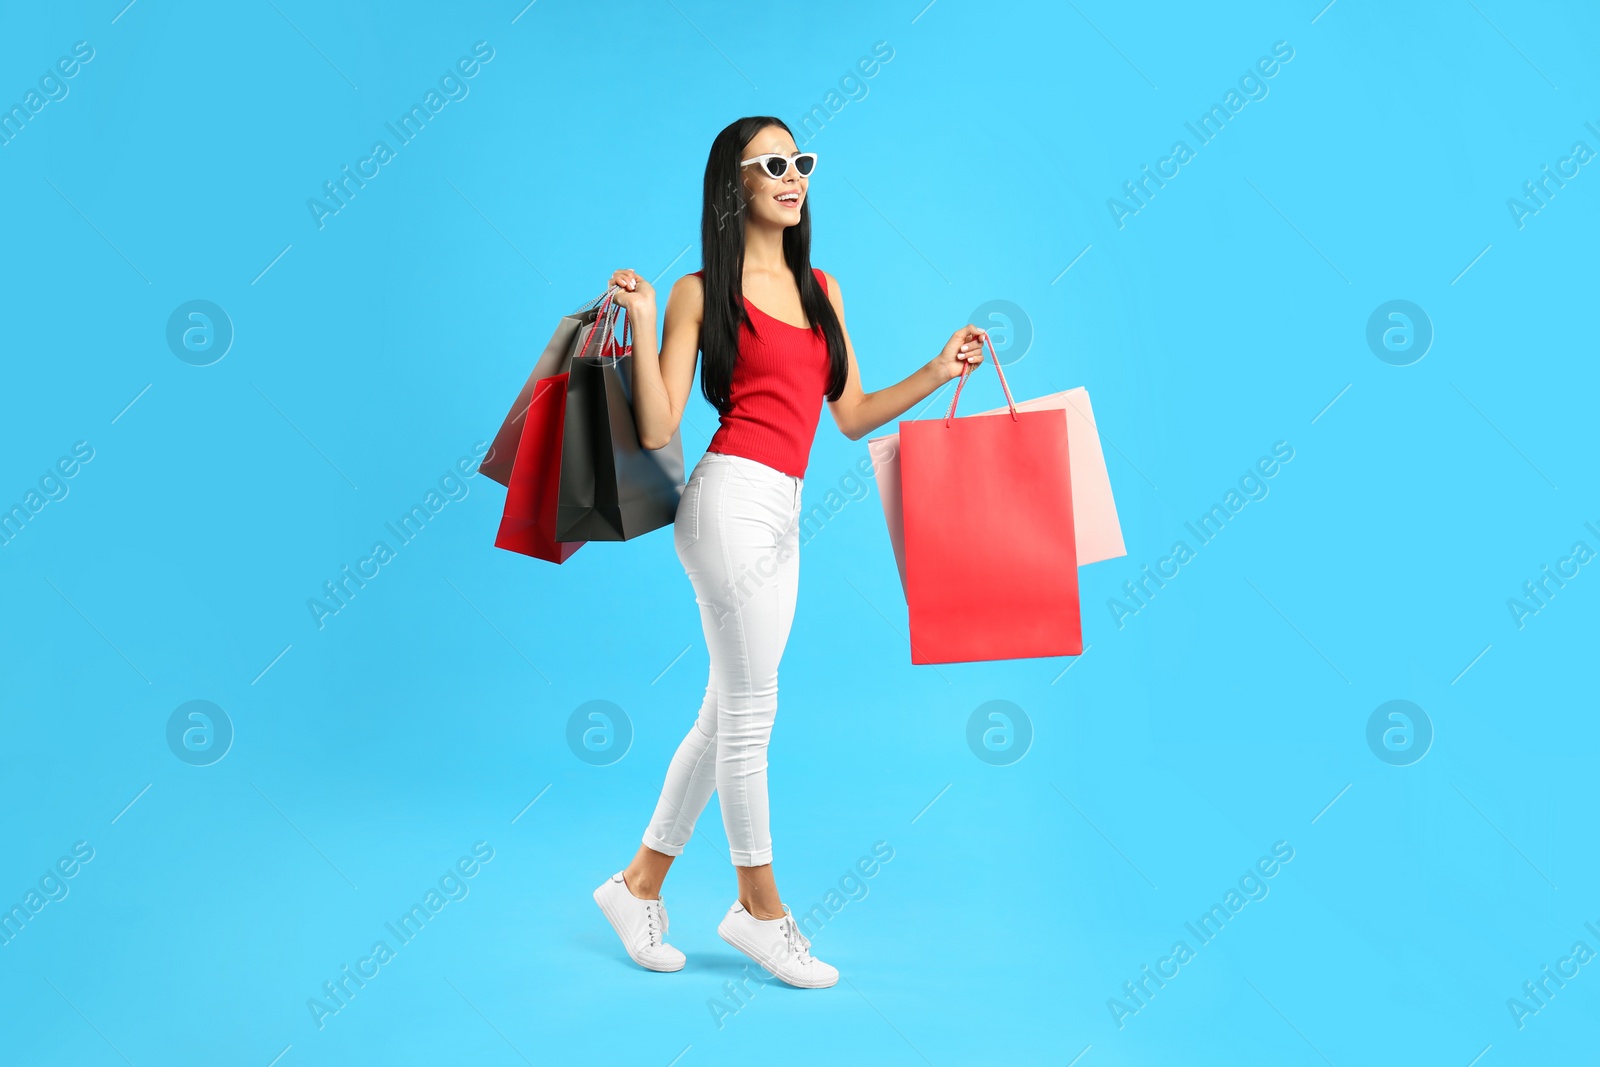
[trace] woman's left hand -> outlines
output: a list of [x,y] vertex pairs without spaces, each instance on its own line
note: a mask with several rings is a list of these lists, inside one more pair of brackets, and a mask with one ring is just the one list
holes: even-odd
[[610,281],[609,293],[616,303],[631,312],[645,312],[653,316],[655,306],[655,294],[652,286],[631,269],[621,269],[613,272]]
[[986,332],[969,323],[957,330],[929,366],[936,374],[940,383],[960,376],[966,368],[975,369],[985,359],[984,344]]

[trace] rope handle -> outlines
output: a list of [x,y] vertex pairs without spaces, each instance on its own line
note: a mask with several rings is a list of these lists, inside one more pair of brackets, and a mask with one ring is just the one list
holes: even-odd
[[[610,349],[610,358],[618,358],[631,352],[631,317],[625,307],[611,300],[611,313],[606,322],[601,341],[599,356],[606,359],[608,344]],[[623,326],[622,339],[619,347],[616,337],[615,326],[618,318],[621,318]]]
[[[608,358],[607,348],[609,343],[610,353],[609,358],[618,358],[631,352],[631,319],[621,305],[613,300],[614,293],[621,291],[613,286],[599,299],[595,323],[590,337],[598,332],[600,339],[596,358]],[[619,314],[623,321],[623,338],[619,347],[615,337],[615,324]]]
[[[1017,421],[1017,409],[987,331],[983,331],[982,335],[984,343],[988,345],[992,362],[999,377],[1006,397],[1009,410],[1013,421]],[[963,365],[962,373],[945,419],[945,424],[947,428],[951,425],[962,388],[971,372],[971,363]]]

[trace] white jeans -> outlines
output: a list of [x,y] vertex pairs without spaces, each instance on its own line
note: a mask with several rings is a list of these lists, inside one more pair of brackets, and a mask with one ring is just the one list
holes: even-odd
[[801,480],[746,457],[707,452],[691,472],[675,516],[675,547],[696,593],[710,660],[710,675],[698,717],[674,755],[643,844],[666,855],[680,855],[714,789],[718,794],[733,865],[758,866],[772,862],[767,786],[767,746],[777,710],[777,670],[791,629],[798,589]]

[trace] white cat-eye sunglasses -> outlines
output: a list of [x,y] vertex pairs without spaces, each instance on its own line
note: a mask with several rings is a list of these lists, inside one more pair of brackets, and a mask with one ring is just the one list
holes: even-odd
[[797,174],[802,177],[809,177],[814,169],[817,159],[816,152],[802,152],[789,156],[777,153],[767,153],[741,161],[740,166],[760,163],[767,175],[773,178],[782,178],[787,172],[791,161]]

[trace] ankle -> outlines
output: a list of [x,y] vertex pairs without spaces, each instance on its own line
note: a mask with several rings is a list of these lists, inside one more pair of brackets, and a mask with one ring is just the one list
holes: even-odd
[[639,899],[650,900],[659,899],[661,885],[659,881],[653,882],[643,874],[625,870],[623,873],[624,883],[630,894]]
[[783,918],[784,912],[781,905],[774,908],[769,908],[757,906],[745,898],[740,898],[740,903],[752,917],[762,921],[773,921]]

